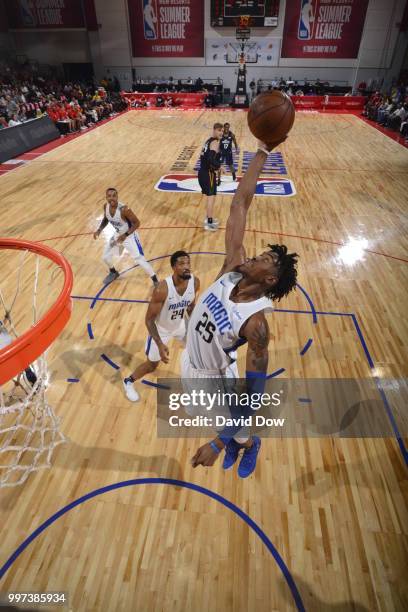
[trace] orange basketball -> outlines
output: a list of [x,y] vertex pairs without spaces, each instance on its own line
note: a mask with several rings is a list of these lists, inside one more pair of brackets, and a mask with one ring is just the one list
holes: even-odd
[[254,136],[267,144],[279,140],[288,134],[293,125],[295,117],[295,110],[292,101],[288,95],[278,90],[259,94],[252,103],[249,108],[247,119],[249,128]]

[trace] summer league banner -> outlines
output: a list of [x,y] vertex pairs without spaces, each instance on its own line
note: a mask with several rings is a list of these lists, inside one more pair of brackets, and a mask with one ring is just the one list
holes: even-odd
[[[263,37],[251,37],[251,39],[245,43],[245,55],[247,61],[252,62],[256,59],[257,61],[254,67],[262,66],[277,66],[280,54],[280,38]],[[206,39],[206,65],[221,66],[230,65],[227,60],[238,63],[239,55],[241,51],[239,42],[233,37],[220,37]],[[251,69],[250,63],[247,70]]]
[[204,2],[196,0],[151,0],[128,0],[130,25],[133,57],[147,58],[156,57],[204,57]]
[[285,20],[281,58],[357,58],[368,4],[368,0],[294,0],[286,3]]
[[6,0],[6,6],[10,28],[14,29],[72,28],[82,28],[85,26],[81,0]]

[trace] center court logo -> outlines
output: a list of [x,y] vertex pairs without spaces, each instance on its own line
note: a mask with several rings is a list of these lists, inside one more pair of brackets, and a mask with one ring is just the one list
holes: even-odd
[[[196,174],[168,174],[161,177],[155,186],[156,190],[161,191],[183,193],[194,193],[201,194],[201,191]],[[282,178],[261,178],[257,180],[257,185],[255,195],[262,196],[272,196],[289,197],[296,194],[295,186],[290,179]],[[240,178],[239,176],[237,181],[223,181],[216,191],[221,195],[233,195],[237,189]]]
[[158,38],[157,33],[157,5],[156,0],[141,0],[142,2],[143,17],[144,31],[144,35],[145,39],[150,40],[154,40]]

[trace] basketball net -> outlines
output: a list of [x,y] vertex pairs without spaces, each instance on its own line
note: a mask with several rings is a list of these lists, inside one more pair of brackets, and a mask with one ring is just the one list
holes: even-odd
[[[65,436],[59,431],[60,421],[47,401],[46,393],[49,382],[49,376],[45,353],[26,369],[0,388],[0,488],[15,486],[23,483],[32,472],[51,467],[51,459],[55,447],[66,440]],[[19,336],[13,320],[13,314],[21,292],[21,276],[28,251],[21,251],[14,294],[7,304],[1,286],[0,290],[0,349],[4,348]],[[37,295],[40,266],[40,256],[36,254],[32,304],[32,314],[33,326],[37,321]]]

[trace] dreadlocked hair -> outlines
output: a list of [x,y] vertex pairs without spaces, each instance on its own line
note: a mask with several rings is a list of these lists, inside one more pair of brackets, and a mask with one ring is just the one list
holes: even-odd
[[296,269],[298,254],[296,253],[288,253],[285,245],[274,244],[276,245],[267,244],[271,252],[278,255],[277,265],[279,272],[279,281],[265,293],[266,297],[272,300],[280,301],[281,298],[286,296],[296,287],[297,275],[297,269]]

